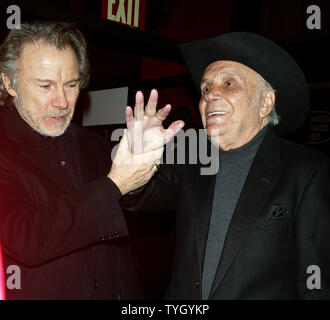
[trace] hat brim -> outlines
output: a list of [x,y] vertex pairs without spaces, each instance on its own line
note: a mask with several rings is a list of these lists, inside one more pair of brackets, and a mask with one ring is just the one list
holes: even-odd
[[280,123],[274,129],[278,135],[285,135],[294,131],[300,127],[304,122],[307,116],[309,108],[309,92],[306,80],[302,71],[294,59],[283,49],[280,46],[266,38],[256,34],[247,32],[235,32],[208,39],[180,44],[180,50],[197,89],[200,90],[200,84],[204,71],[209,64],[215,61],[222,60],[229,60],[241,63],[249,67],[261,75],[276,91],[276,99],[275,104],[277,113],[280,117]]

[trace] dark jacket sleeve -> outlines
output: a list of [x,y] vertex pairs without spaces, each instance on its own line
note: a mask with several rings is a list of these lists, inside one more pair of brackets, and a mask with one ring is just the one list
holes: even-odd
[[181,173],[181,167],[177,165],[164,164],[149,182],[144,186],[125,195],[120,201],[121,207],[128,211],[143,211],[147,212],[158,211],[166,211],[175,209],[180,189],[179,185],[182,180]]
[[305,189],[303,196],[298,208],[296,218],[296,235],[298,250],[298,294],[301,299],[330,299],[330,171],[329,160],[323,158],[323,162],[317,167]]
[[[47,194],[47,201],[43,202],[33,201],[27,191],[26,182],[30,173],[26,171],[25,180],[25,186],[20,178],[10,165],[0,161],[0,236],[4,254],[26,266],[35,266],[99,242],[127,235],[127,228],[119,202],[121,194],[116,185],[106,176],[98,178],[85,185],[82,189],[60,194]],[[40,190],[40,192],[50,192],[47,190]]]

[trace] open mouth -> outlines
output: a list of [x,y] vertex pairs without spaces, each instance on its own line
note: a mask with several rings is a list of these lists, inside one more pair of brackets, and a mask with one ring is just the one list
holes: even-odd
[[226,115],[230,112],[222,111],[213,111],[215,112],[211,112],[207,114],[207,119],[215,118],[217,117],[221,117]]

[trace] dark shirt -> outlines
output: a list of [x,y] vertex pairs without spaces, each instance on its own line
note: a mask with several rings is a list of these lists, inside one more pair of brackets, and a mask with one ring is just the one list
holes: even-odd
[[79,146],[77,138],[69,127],[64,134],[58,137],[53,138],[51,137],[43,137],[46,141],[50,151],[49,156],[50,157],[49,161],[55,161],[59,164],[59,168],[63,169],[69,177],[71,181],[75,186],[78,189],[82,187],[83,183],[82,181],[81,170],[79,170],[80,164],[78,155],[80,154],[79,150]]

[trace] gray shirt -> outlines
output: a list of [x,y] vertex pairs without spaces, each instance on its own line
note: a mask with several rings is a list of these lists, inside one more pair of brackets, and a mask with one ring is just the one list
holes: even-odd
[[217,174],[209,230],[204,262],[202,277],[202,299],[208,299],[209,295],[216,271],[221,255],[227,231],[234,211],[254,158],[267,130],[267,126],[259,131],[257,135],[248,143],[238,148],[227,151],[219,150],[219,157],[220,161],[219,170]]

